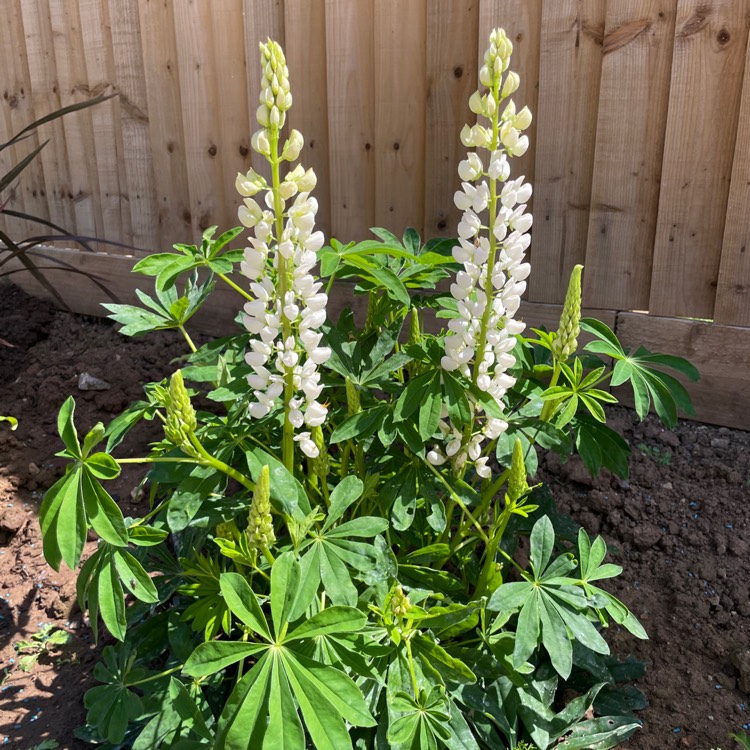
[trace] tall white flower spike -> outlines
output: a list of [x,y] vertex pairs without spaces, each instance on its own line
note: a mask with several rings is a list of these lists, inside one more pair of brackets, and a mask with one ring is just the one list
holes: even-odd
[[[326,318],[327,296],[311,271],[317,263],[317,251],[325,244],[322,232],[314,230],[317,202],[310,194],[316,184],[315,173],[298,165],[281,177],[281,163],[298,159],[304,142],[301,134],[293,129],[280,150],[280,132],[292,103],[286,63],[282,49],[276,42],[269,40],[260,46],[263,73],[257,119],[262,128],[252,136],[252,148],[270,162],[272,174],[271,184],[252,169],[246,174],[238,174],[236,188],[245,200],[238,212],[240,222],[253,231],[240,270],[249,280],[250,295],[254,298],[244,306],[244,325],[253,336],[245,358],[254,372],[247,377],[255,399],[248,409],[252,418],[262,418],[271,412],[282,398],[284,409],[283,457],[286,465],[290,466],[295,441],[307,457],[317,457],[318,449],[306,430],[294,437],[294,430],[319,426],[326,420],[327,407],[318,401],[322,391],[318,369],[331,355],[330,349],[320,345],[322,335],[319,330]],[[256,201],[254,196],[264,192],[264,200]]]
[[[528,147],[528,138],[520,133],[531,124],[531,114],[525,106],[519,113],[509,96],[518,89],[519,77],[508,69],[513,46],[502,29],[492,31],[479,76],[481,87],[470,98],[470,109],[490,122],[486,125],[466,125],[461,132],[461,141],[466,147],[488,151],[484,158],[476,151],[469,152],[458,168],[463,188],[454,195],[454,203],[464,213],[457,228],[459,243],[453,250],[453,258],[463,266],[449,290],[457,303],[458,315],[450,321],[441,364],[446,371],[459,373],[503,406],[505,394],[516,381],[507,371],[516,363],[512,352],[516,335],[524,330],[524,323],[515,319],[530,269],[523,256],[530,243],[531,216],[525,209],[533,189],[521,177],[510,181],[510,158],[522,155]],[[503,420],[491,418],[479,420],[484,408],[473,400],[474,429],[469,432],[457,430],[444,418],[439,425],[446,444],[433,447],[426,456],[435,466],[450,461],[458,472],[471,460],[479,477],[488,478],[491,472],[486,459],[481,457],[481,441],[496,439],[508,426]]]

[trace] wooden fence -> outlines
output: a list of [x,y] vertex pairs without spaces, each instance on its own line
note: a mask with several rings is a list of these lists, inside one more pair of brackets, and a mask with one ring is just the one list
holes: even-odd
[[[493,26],[504,25],[515,46],[512,66],[522,77],[515,101],[533,109],[532,146],[516,168],[534,182],[532,268],[526,310],[530,320],[553,320],[572,265],[585,264],[584,300],[625,337],[691,357],[704,372],[703,385],[694,391],[702,420],[750,427],[750,310],[750,45],[750,2],[741,0],[4,0],[4,23],[0,25],[1,139],[46,112],[102,92],[120,96],[50,125],[2,157],[1,170],[45,138],[51,141],[11,195],[9,207],[35,214],[78,232],[127,243],[149,251],[196,239],[203,227],[236,225],[235,173],[260,165],[249,148],[259,87],[257,42],[270,35],[285,45],[294,97],[289,123],[306,135],[302,163],[317,170],[320,228],[343,240],[365,238],[369,226],[416,227],[428,236],[453,234],[459,217],[451,198],[458,185],[456,166],[464,152],[457,133],[471,117],[466,103],[476,84],[479,55]],[[106,246],[106,257],[60,251],[71,264],[94,269],[123,293],[132,287],[121,250]],[[59,281],[77,308],[92,313],[92,291],[79,276]],[[14,221],[6,228],[18,234],[30,228]]]

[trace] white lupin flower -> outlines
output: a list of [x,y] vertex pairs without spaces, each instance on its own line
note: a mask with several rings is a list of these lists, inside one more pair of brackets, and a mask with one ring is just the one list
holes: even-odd
[[[245,304],[243,321],[252,336],[244,359],[253,371],[247,378],[255,400],[249,406],[250,417],[262,418],[271,412],[291,384],[293,395],[285,406],[286,420],[295,430],[323,425],[328,408],[318,400],[323,389],[318,368],[331,357],[331,349],[320,345],[322,335],[319,330],[326,318],[327,296],[311,272],[317,262],[317,252],[326,242],[322,232],[314,231],[318,203],[310,194],[317,182],[314,172],[297,165],[273,186],[253,170],[237,177],[236,186],[244,201],[238,212],[239,220],[255,233],[245,251],[240,271],[250,280],[249,289],[253,299]],[[254,150],[272,160],[280,158],[289,162],[296,160],[304,145],[303,135],[293,129],[279,154],[279,133],[292,102],[285,59],[280,46],[271,40],[260,46],[263,72],[257,116],[261,129],[253,135],[251,143]],[[294,438],[306,456],[316,457],[319,452],[309,432],[300,432]],[[262,191],[266,191],[261,202],[253,198]]]
[[[457,317],[449,322],[441,365],[447,372],[457,372],[492,397],[502,406],[505,395],[516,381],[507,371],[515,365],[514,348],[516,335],[523,331],[525,324],[512,318],[518,310],[530,268],[523,255],[528,246],[532,217],[525,211],[532,189],[521,177],[510,181],[509,157],[522,155],[528,147],[528,138],[520,133],[531,124],[531,114],[526,106],[519,112],[508,97],[517,90],[520,82],[518,74],[508,71],[512,45],[503,30],[494,29],[479,74],[481,86],[489,90],[475,92],[469,101],[472,111],[489,119],[490,126],[466,125],[461,132],[462,143],[468,147],[488,149],[488,161],[471,151],[458,167],[463,188],[455,194],[454,203],[463,213],[458,228],[459,244],[453,248],[453,259],[463,266],[449,290],[457,303]],[[484,440],[496,440],[507,428],[507,422],[494,418],[478,419],[484,412],[481,403],[471,399],[475,430],[467,435],[446,423],[444,447],[436,446],[427,454],[428,461],[437,466],[449,460],[457,471],[470,460],[477,474],[484,479],[492,475],[481,449]]]

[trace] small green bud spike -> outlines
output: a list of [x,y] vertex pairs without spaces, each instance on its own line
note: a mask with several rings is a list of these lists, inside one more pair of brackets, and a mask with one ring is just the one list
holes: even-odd
[[261,470],[257,480],[249,513],[247,531],[248,545],[250,549],[265,551],[276,541],[271,513],[270,496],[270,475],[269,468],[266,464]]
[[526,493],[529,488],[523,452],[523,447],[521,441],[517,438],[514,444],[512,458],[510,473],[508,481],[508,490],[507,494],[510,501],[514,503]]
[[181,370],[177,370],[171,377],[169,387],[169,393],[170,403],[167,408],[169,414],[173,414],[178,421],[190,432],[194,432],[197,427],[196,413],[190,402],[190,398],[185,387]]
[[404,592],[402,586],[398,585],[393,593],[390,604],[392,614],[397,617],[404,617],[410,610],[412,606],[408,597]]
[[570,356],[576,352],[578,344],[577,339],[580,331],[581,303],[582,296],[581,287],[581,281],[583,266],[579,264],[574,267],[571,274],[558,330],[552,345],[552,351],[554,358],[557,362],[565,362]]
[[348,415],[352,416],[361,412],[361,406],[359,390],[355,384],[347,377],[345,381],[346,389],[346,394],[348,410]]
[[330,465],[326,442],[324,436],[323,431],[321,426],[313,426],[311,429],[311,438],[313,442],[318,449],[318,456],[312,459],[312,464],[314,473],[322,483],[327,482],[328,473],[330,469]]

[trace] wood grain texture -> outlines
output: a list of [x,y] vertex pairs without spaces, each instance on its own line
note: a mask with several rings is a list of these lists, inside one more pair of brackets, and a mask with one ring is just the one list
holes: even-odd
[[[4,7],[5,12],[3,21],[0,25],[0,57],[3,74],[3,95],[2,100],[8,139],[18,133],[35,119],[26,48],[17,41],[24,38],[24,31],[20,0],[10,0]],[[43,168],[40,159],[35,159],[26,169],[13,187],[2,199],[9,199],[8,208],[18,210],[45,219],[50,219]],[[41,144],[37,133],[7,151],[11,164],[16,164],[25,156]],[[17,239],[38,234],[38,225],[30,222],[9,220],[7,225]]]
[[[85,109],[64,117],[62,121],[68,157],[69,178],[75,216],[75,226],[70,229],[79,235],[105,238],[95,154],[92,148],[94,140],[91,112]],[[61,2],[49,4],[50,16],[60,100],[62,107],[85,101],[89,98],[86,92],[88,88],[86,68],[78,11],[78,0],[65,0]]]
[[374,90],[374,3],[370,0],[325,0],[329,141],[332,145],[330,165],[331,217],[331,234],[345,242],[364,238],[367,229],[375,224],[375,158],[374,153],[375,133]]
[[313,168],[317,178],[317,185],[314,191],[319,206],[315,224],[328,238],[331,230],[331,209],[329,164],[330,154],[328,123],[326,32],[325,0],[284,0],[285,48],[294,102],[288,116],[290,127],[299,131],[304,136],[304,146],[298,162],[306,169]]
[[749,40],[746,55],[742,99],[738,123],[736,143],[734,153],[731,184],[729,192],[714,315],[714,321],[735,325],[750,326],[750,247],[750,152],[750,44]]
[[743,3],[721,0],[708,4],[700,0],[680,0],[677,11],[671,83],[649,309],[655,315],[679,315],[708,318],[713,315],[736,133],[748,32],[748,6]]
[[214,35],[214,73],[216,82],[215,105],[218,115],[218,133],[216,140],[224,199],[223,213],[218,213],[219,232],[238,225],[237,210],[243,200],[234,187],[238,172],[245,173],[250,168],[252,159],[250,146],[251,130],[247,85],[248,71],[258,72],[256,57],[252,57],[248,66],[244,53],[243,0],[221,0],[211,4]]
[[590,304],[618,309],[647,309],[649,304],[652,256],[656,229],[660,179],[670,81],[676,0],[626,0],[607,5],[591,200],[585,261],[584,284],[586,297]]
[[410,0],[409,4],[395,0],[375,0],[375,163],[376,179],[375,202],[375,223],[400,235],[410,225],[423,234],[425,195],[425,27],[425,0]]
[[[525,155],[511,160],[513,178],[523,175],[527,182],[534,184],[535,174],[535,156],[537,140],[539,76],[542,23],[542,0],[480,0],[479,39],[478,55],[480,63],[488,42],[490,32],[496,27],[504,28],[513,45],[513,50],[510,69],[518,73],[520,77],[520,87],[512,97],[519,111],[524,106],[528,106],[534,116],[531,125],[525,132],[531,144]],[[534,198],[532,195],[528,209],[533,212]],[[533,245],[529,255],[533,254]]]
[[[57,78],[53,39],[48,5],[45,0],[34,0],[21,3],[24,36],[29,72],[33,110],[37,118],[58,110],[61,106]],[[49,141],[38,157],[41,162],[44,173],[47,202],[51,221],[66,229],[74,226],[74,215],[68,168],[68,159],[63,122],[58,119],[40,126],[38,130],[40,141]]]
[[191,213],[182,116],[182,101],[178,69],[178,58],[173,5],[169,0],[151,0],[139,3],[139,10],[150,139],[149,155],[152,161],[154,180],[156,219],[160,250],[167,251],[175,243],[192,239]]
[[178,41],[178,73],[180,82],[185,150],[190,199],[192,242],[197,242],[204,230],[213,225],[226,226],[226,187],[223,182],[221,163],[219,156],[220,132],[218,104],[218,82],[215,75],[214,58],[215,33],[212,8],[198,0],[186,0],[174,5],[175,31]]
[[138,0],[108,0],[112,34],[112,49],[116,86],[119,96],[123,148],[122,163],[127,189],[127,207],[129,211],[132,229],[132,242],[138,248],[149,251],[158,250],[159,243],[155,184],[150,149],[151,145],[148,118],[148,108],[138,7]]
[[535,156],[535,181],[533,245],[534,269],[529,280],[529,301],[556,303],[563,301],[570,272],[575,264],[584,262],[588,228],[602,52],[605,4],[597,0],[562,0],[543,3],[539,95],[536,115],[538,123]]
[[700,371],[700,380],[695,384],[684,381],[693,401],[698,421],[750,430],[750,392],[746,377],[750,369],[750,329],[745,328],[633,313],[621,313],[618,317],[617,332],[623,344],[630,347],[642,344],[652,351],[664,352],[688,358]]
[[460,141],[460,132],[464,125],[476,121],[468,106],[469,98],[477,87],[477,38],[479,7],[478,0],[433,0],[427,15],[426,79],[425,162],[425,208],[424,225],[426,238],[437,236],[455,236],[461,213],[454,205],[453,194],[461,187],[457,172],[458,163],[466,157],[466,149]]
[[[95,155],[101,204],[103,231],[106,237],[122,242],[132,244],[132,228],[123,158],[124,149],[120,124],[122,113],[119,99],[115,97],[91,109],[93,140],[91,147]],[[78,0],[79,20],[83,42],[87,79],[84,91],[88,97],[116,93],[115,70],[108,4],[102,0]],[[121,252],[110,246],[109,251],[114,253]]]

